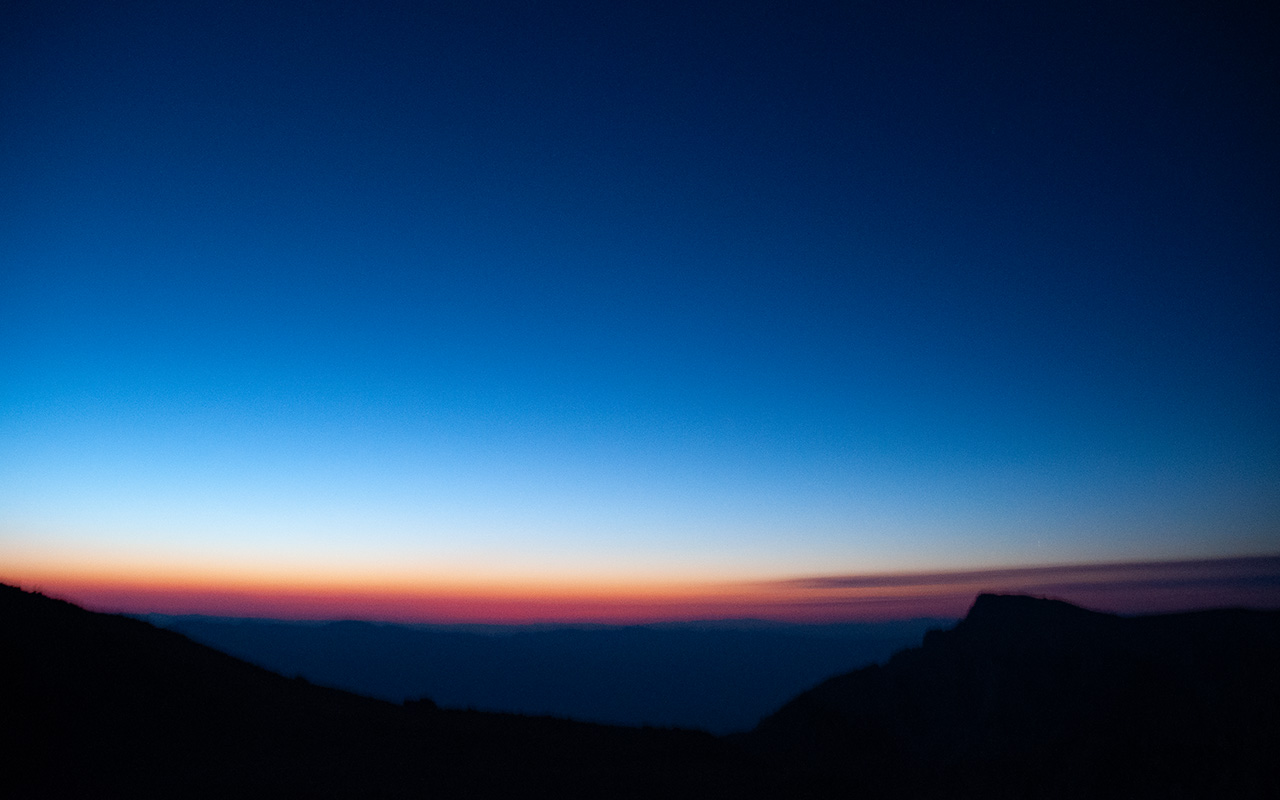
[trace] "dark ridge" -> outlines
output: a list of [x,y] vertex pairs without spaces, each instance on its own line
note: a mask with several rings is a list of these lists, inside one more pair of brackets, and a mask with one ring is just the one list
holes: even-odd
[[897,653],[889,662],[828,680],[785,705],[743,740],[758,753],[785,765],[810,787],[843,787],[877,796],[974,797],[1269,797],[1280,777],[1280,611],[1223,610],[1128,618],[1084,610],[1063,602],[1022,596],[980,595],[966,618],[950,631],[930,631],[922,647]]
[[558,719],[438,709],[429,701],[399,706],[277,675],[132,618],[88,612],[68,603],[0,585],[0,707],[4,708],[5,795],[16,797],[472,797],[551,796],[598,797],[740,797],[754,794],[753,768],[735,750],[710,735],[693,731],[612,727]]

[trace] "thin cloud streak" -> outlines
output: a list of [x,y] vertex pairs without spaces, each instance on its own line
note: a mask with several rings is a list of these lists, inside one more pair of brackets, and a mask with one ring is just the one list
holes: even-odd
[[1280,607],[1280,556],[1266,555],[1253,557],[1176,561],[1062,565],[970,571],[858,575],[816,576],[776,582],[774,586],[781,592],[810,596],[809,605],[831,613],[842,604],[849,609],[870,609],[886,603],[916,602],[931,613],[945,616],[960,615],[978,592],[1023,593],[1055,597],[1099,609],[1124,613],[1150,613],[1225,606]]
[[1004,583],[1010,582],[1023,583],[1043,580],[1046,576],[1095,575],[1100,577],[1117,574],[1186,575],[1193,572],[1217,572],[1224,576],[1245,577],[1250,575],[1280,577],[1280,556],[1257,556],[1240,558],[1155,562],[1124,562],[1101,564],[1064,565],[965,571],[868,575],[817,576],[780,581],[778,584],[810,589],[877,588],[905,586],[944,586],[985,582]]

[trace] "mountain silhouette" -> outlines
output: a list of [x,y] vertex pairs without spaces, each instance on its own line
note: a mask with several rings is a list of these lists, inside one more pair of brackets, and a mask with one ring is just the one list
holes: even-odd
[[1054,600],[983,594],[954,630],[927,633],[922,647],[900,652],[882,666],[872,666],[829,680],[795,698],[766,720],[749,736],[749,746],[783,764],[806,785],[826,792],[841,787],[881,796],[994,797],[1269,797],[1280,781],[1280,612],[1225,610],[1129,618],[1093,612]]
[[1280,781],[1275,755],[1280,751],[1280,612],[1229,610],[1128,618],[1092,612],[1059,602],[1016,596],[980,595],[967,617],[951,630],[929,632],[921,647],[899,652],[886,663],[833,678],[794,698],[749,733],[719,738],[697,731],[609,726],[558,719],[437,708],[429,699],[397,705],[274,674],[134,618],[88,612],[68,603],[0,585],[0,701],[4,710],[5,794],[17,797],[515,797],[1017,797],[1270,797]]

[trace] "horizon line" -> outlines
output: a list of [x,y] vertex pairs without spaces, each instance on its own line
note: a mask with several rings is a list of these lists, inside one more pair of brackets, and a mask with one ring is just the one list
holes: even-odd
[[1203,559],[1057,564],[1005,568],[823,575],[752,581],[708,581],[675,588],[631,586],[610,590],[569,584],[520,590],[480,588],[468,591],[436,586],[384,588],[333,583],[302,586],[271,584],[182,585],[127,575],[0,575],[0,581],[99,611],[135,615],[200,616],[291,621],[355,621],[428,625],[625,625],[753,620],[784,623],[870,622],[922,618],[955,619],[963,617],[979,593],[1024,594],[1062,600],[1094,610],[1133,614],[1224,608],[1280,608],[1280,553]]

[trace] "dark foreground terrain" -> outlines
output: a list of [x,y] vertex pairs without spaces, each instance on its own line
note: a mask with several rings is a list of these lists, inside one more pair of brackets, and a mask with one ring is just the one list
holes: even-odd
[[1221,610],[1127,618],[1093,612],[1060,602],[1021,596],[980,595],[967,616],[952,630],[927,633],[922,647],[897,653],[886,665],[869,667],[825,682],[788,703],[750,734],[749,746],[786,764],[792,778],[812,787],[841,786],[872,796],[894,796],[899,792],[928,797],[1089,798],[1103,797],[1214,798],[1273,797],[1280,784],[1280,611]]
[[0,691],[6,768],[0,794],[21,797],[269,796],[274,797],[1206,797],[1269,797],[1280,782],[1280,612],[1230,610],[1126,619],[1027,597],[982,595],[958,627],[928,634],[922,647],[898,653],[887,663],[829,680],[789,702],[749,734],[717,738],[703,732],[596,725],[551,718],[437,709],[430,701],[397,705],[285,678],[132,618],[99,614],[10,587],[0,587]]

